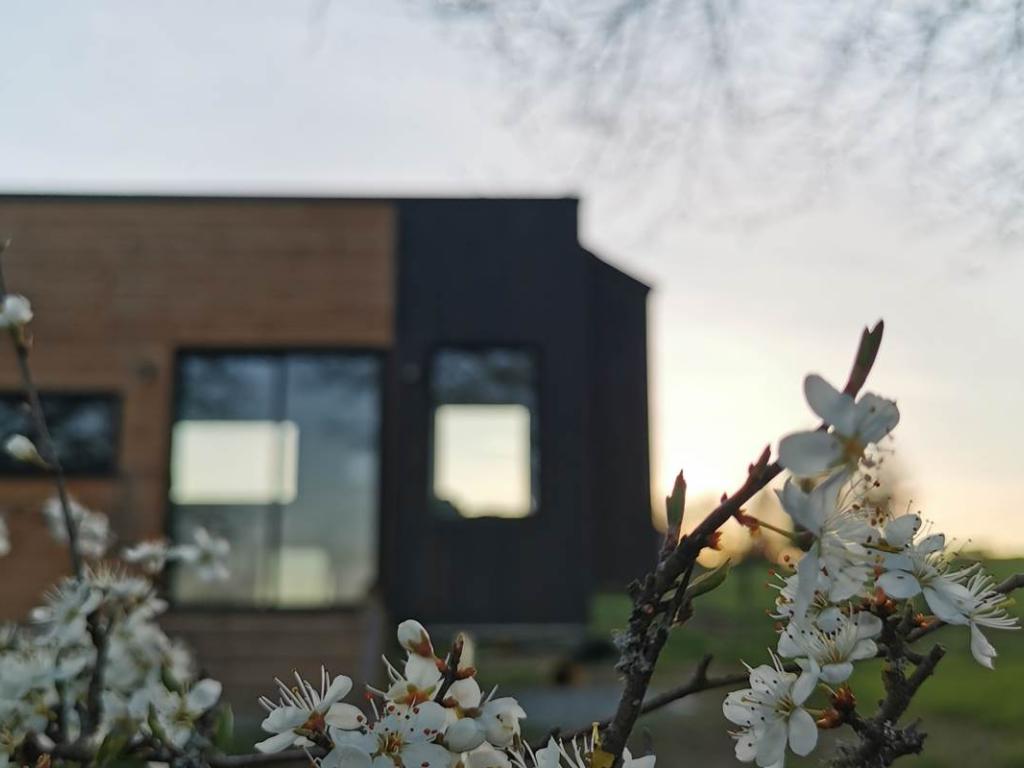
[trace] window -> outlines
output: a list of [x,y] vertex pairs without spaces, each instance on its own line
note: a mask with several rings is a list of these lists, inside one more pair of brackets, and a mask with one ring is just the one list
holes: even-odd
[[172,432],[170,501],[172,537],[187,541],[197,525],[231,540],[230,580],[214,585],[199,582],[184,568],[172,574],[172,589],[177,601],[188,604],[228,604],[295,608],[350,604],[362,600],[376,581],[379,478],[380,360],[373,354],[330,352],[257,354],[196,352],[179,356],[177,410]]
[[491,517],[520,519],[537,511],[539,492],[539,421],[537,413],[536,367],[531,352],[512,348],[467,349],[445,348],[437,352],[432,362],[430,382],[432,400],[431,505],[436,515],[449,519]]
[[[120,399],[112,394],[61,393],[45,392],[40,397],[49,432],[65,473],[72,476],[107,476],[116,472],[120,421]],[[0,437],[4,440],[14,434],[24,434],[34,441],[38,441],[27,400],[22,393],[0,393]],[[44,475],[45,470],[16,460],[0,450],[0,475]]]

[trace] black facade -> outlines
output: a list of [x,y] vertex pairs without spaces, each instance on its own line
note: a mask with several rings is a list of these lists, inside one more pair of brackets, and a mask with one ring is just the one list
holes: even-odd
[[[655,545],[650,510],[646,358],[646,287],[583,250],[577,240],[577,200],[418,200],[399,203],[397,322],[391,467],[395,485],[386,494],[384,569],[387,601],[395,617],[414,616],[435,623],[583,623],[589,596],[599,587],[621,588],[650,564]],[[450,349],[521,350],[536,362],[539,475],[533,513],[519,519],[442,517],[430,511],[432,402],[431,373],[440,352]]]

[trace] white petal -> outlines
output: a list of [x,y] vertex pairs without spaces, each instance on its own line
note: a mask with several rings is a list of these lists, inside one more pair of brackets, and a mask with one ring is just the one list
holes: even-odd
[[783,758],[788,737],[787,727],[785,721],[777,719],[768,724],[761,734],[757,744],[756,763],[763,768],[773,765]]
[[205,711],[216,704],[221,695],[222,689],[222,684],[218,681],[210,679],[203,679],[195,684],[188,693],[187,698],[187,705],[190,710],[195,711]]
[[294,728],[301,726],[309,718],[309,712],[293,706],[279,707],[268,714],[261,724],[262,729],[271,733],[279,733],[283,731],[289,731]]
[[319,708],[322,711],[326,711],[330,706],[346,696],[352,688],[352,681],[349,677],[342,675],[338,675],[331,683],[327,690]]
[[802,556],[797,566],[798,583],[793,605],[793,618],[799,620],[803,618],[814,596],[820,575],[820,564],[816,550],[812,548]]
[[907,599],[917,594],[922,590],[918,581],[912,574],[903,571],[895,570],[886,572],[878,578],[877,583],[889,597],[896,599]]
[[970,626],[971,637],[971,641],[970,645],[972,654],[978,663],[990,669],[994,669],[993,659],[997,656],[997,652],[994,647],[987,639],[976,624],[972,622]]
[[810,667],[801,673],[793,687],[791,694],[792,702],[798,705],[802,704],[811,694],[817,684],[820,677],[820,669],[814,659],[809,659]]
[[453,752],[467,752],[480,746],[485,740],[484,730],[477,720],[470,718],[462,718],[451,725],[445,730],[444,741]]
[[485,747],[473,751],[466,754],[464,762],[466,768],[510,768],[510,763],[507,757],[501,752],[489,747]]
[[856,407],[856,416],[857,422],[856,433],[863,443],[876,443],[895,428],[898,424],[900,419],[899,410],[895,403],[872,394],[868,393],[862,396]]
[[408,745],[403,749],[401,754],[403,765],[413,768],[449,768],[453,755],[447,750],[439,745],[431,743],[413,743]]
[[810,495],[801,490],[796,482],[791,478],[786,481],[782,490],[776,493],[785,512],[800,526],[808,530],[816,536],[820,535],[823,517],[817,514],[818,510],[811,502]]
[[819,375],[811,374],[806,377],[804,383],[804,393],[810,407],[821,419],[830,425],[834,425],[839,433],[848,436],[853,435],[856,425],[856,413],[854,401],[849,395],[841,393]]
[[841,625],[845,618],[840,609],[835,606],[831,606],[820,612],[815,620],[815,624],[822,630],[826,632],[830,632],[836,629]]
[[744,689],[732,692],[723,700],[723,714],[729,721],[742,726],[750,726],[759,721],[762,714],[763,707],[750,702],[751,689]]
[[851,661],[856,661],[875,657],[879,651],[876,644],[872,639],[862,639],[857,642],[847,658]]
[[916,547],[917,551],[923,554],[931,554],[942,550],[945,546],[945,534],[937,533],[925,537]]
[[325,721],[330,726],[347,730],[352,730],[360,727],[366,724],[366,717],[358,708],[350,704],[339,702],[330,706],[325,715]]
[[435,686],[441,679],[441,674],[434,659],[413,654],[409,654],[404,669],[404,676],[408,682],[423,690],[428,690]]
[[895,547],[902,548],[906,546],[921,527],[921,518],[915,514],[905,514],[890,521],[884,526],[883,533],[887,543]]
[[821,669],[820,680],[831,685],[835,685],[845,681],[849,678],[853,671],[853,663],[848,662],[844,662],[825,664]]
[[778,655],[786,658],[791,658],[799,656],[804,653],[804,649],[800,642],[800,632],[807,632],[798,621],[791,621],[780,635],[777,647],[777,651]]
[[854,621],[857,628],[857,635],[858,639],[873,638],[880,634],[883,628],[882,620],[878,616],[866,611],[862,611],[857,613]]
[[411,716],[405,723],[405,728],[413,740],[424,740],[432,738],[444,728],[447,718],[445,708],[434,702],[430,701],[415,705],[412,709]]
[[281,751],[291,746],[296,740],[296,735],[289,730],[275,735],[254,745],[256,750],[263,753],[272,753]]
[[328,756],[334,755],[334,759],[337,760],[338,768],[370,768],[372,764],[369,754],[351,745],[342,745],[334,749]]
[[935,588],[928,586],[923,589],[923,593],[928,606],[939,619],[949,624],[960,625],[968,625],[968,619],[955,603],[944,594]]
[[843,447],[833,435],[819,431],[794,433],[783,438],[779,445],[779,463],[795,475],[805,477],[816,476],[841,463],[843,458]]
[[445,696],[446,699],[452,699],[463,709],[479,708],[482,696],[480,687],[475,678],[470,677],[460,680],[458,680],[450,686]]
[[739,735],[736,741],[735,750],[736,758],[742,762],[750,762],[755,759],[757,747],[756,740],[751,730],[746,730]]
[[809,713],[801,707],[790,714],[788,730],[789,745],[793,752],[801,756],[805,756],[812,752],[817,743],[818,735],[817,726]]

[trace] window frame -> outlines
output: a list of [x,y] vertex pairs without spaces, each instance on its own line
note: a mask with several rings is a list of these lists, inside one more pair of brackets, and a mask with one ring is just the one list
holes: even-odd
[[[123,441],[124,409],[124,397],[120,391],[108,388],[77,388],[71,389],[45,388],[38,391],[45,412],[45,400],[54,397],[81,400],[106,400],[112,404],[113,417],[112,421],[111,454],[112,460],[109,468],[98,470],[79,469],[62,465],[62,470],[65,477],[72,479],[113,480],[121,475],[121,452]],[[22,463],[15,469],[0,465],[0,480],[34,480],[50,478],[50,470],[28,464]],[[2,388],[0,392],[0,399],[17,399],[27,403],[28,398],[23,389],[13,388]],[[48,430],[52,432],[52,426],[48,423]]]
[[[545,488],[546,420],[544,410],[545,377],[543,359],[543,348],[537,343],[518,341],[473,340],[433,342],[426,351],[426,361],[423,367],[422,389],[425,444],[421,447],[424,451],[425,483],[422,493],[425,515],[433,525],[444,527],[461,526],[482,529],[492,526],[506,527],[536,526],[544,514],[546,493]],[[487,516],[471,517],[463,516],[445,517],[434,514],[430,508],[434,499],[435,445],[435,417],[437,406],[449,404],[438,401],[434,393],[433,380],[439,354],[449,350],[476,353],[498,350],[525,352],[531,360],[533,367],[533,387],[536,402],[530,416],[537,421],[536,430],[531,424],[531,453],[536,450],[538,457],[538,470],[536,479],[531,467],[531,494],[536,489],[536,507],[528,514],[520,517],[502,516]],[[536,445],[532,443],[535,431]]]
[[391,445],[389,412],[394,359],[392,349],[361,345],[188,345],[176,347],[173,356],[170,401],[164,433],[164,498],[163,535],[173,541],[175,504],[171,500],[171,461],[174,426],[177,422],[184,395],[182,360],[190,356],[222,357],[227,356],[261,356],[284,358],[290,355],[343,355],[372,357],[377,361],[379,374],[377,451],[378,457],[376,519],[376,552],[377,574],[363,601],[290,606],[272,605],[233,600],[198,603],[180,599],[173,590],[172,574],[175,564],[169,564],[159,578],[159,585],[171,611],[199,615],[216,613],[296,616],[362,612],[380,590],[384,581],[386,524],[384,517],[388,503],[386,482]]

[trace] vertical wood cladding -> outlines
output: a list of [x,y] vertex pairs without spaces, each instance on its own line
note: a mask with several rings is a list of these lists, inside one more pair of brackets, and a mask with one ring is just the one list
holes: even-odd
[[[402,478],[392,526],[388,597],[401,616],[417,615],[434,622],[583,622],[591,580],[587,471],[587,256],[576,243],[576,200],[431,200],[402,202],[399,206],[399,301],[396,359],[400,387],[398,428],[403,446],[398,474]],[[525,519],[443,519],[428,510],[429,383],[427,374],[433,350],[446,345],[520,346],[534,350],[539,372],[540,464],[540,501],[536,513]]]
[[[394,204],[385,201],[257,199],[0,197],[0,235],[14,239],[4,265],[10,290],[30,296],[35,310],[33,364],[41,388],[59,391],[114,391],[122,397],[122,428],[118,477],[112,480],[75,480],[71,491],[85,503],[108,511],[122,541],[163,534],[166,497],[174,354],[179,347],[391,347],[394,315]],[[45,535],[38,507],[51,490],[46,480],[3,480],[2,506],[11,529],[14,549],[0,567],[19,578],[0,580],[0,617],[20,618],[54,577],[67,568],[65,552]],[[0,390],[19,385],[11,351],[0,344]]]

